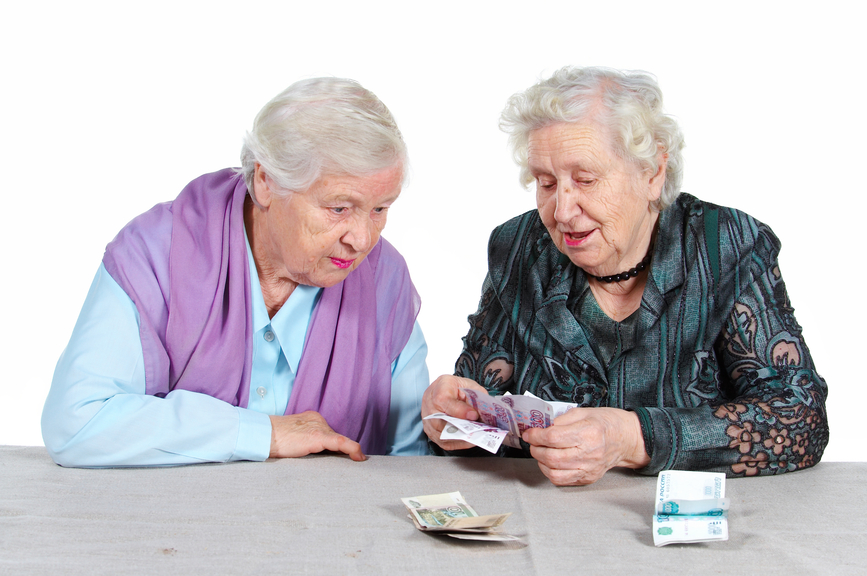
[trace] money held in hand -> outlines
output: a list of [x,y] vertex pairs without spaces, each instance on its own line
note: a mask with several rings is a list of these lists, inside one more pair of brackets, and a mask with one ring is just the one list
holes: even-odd
[[424,531],[439,532],[457,538],[466,539],[507,541],[519,539],[516,537],[496,532],[496,528],[503,524],[511,513],[479,516],[472,507],[467,504],[459,491],[450,493],[404,498],[400,499],[410,512],[410,517],[418,529]]
[[657,547],[669,544],[728,540],[727,512],[731,501],[725,497],[725,475],[721,473],[678,471],[667,470],[659,473],[655,498],[655,511],[653,519],[653,533],[654,543]]
[[522,396],[508,395],[494,397],[469,389],[461,389],[466,394],[467,400],[479,414],[481,422],[477,422],[456,418],[440,413],[428,415],[425,419],[442,419],[449,423],[440,435],[440,440],[462,440],[480,447],[492,453],[496,453],[502,444],[516,448],[520,448],[520,437],[524,430],[533,427],[549,427],[555,417],[578,405],[561,402],[548,402],[528,393]]

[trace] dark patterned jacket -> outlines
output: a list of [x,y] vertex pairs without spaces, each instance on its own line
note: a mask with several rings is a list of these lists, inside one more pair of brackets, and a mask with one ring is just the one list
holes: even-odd
[[[778,265],[779,241],[768,227],[739,211],[706,203],[682,193],[674,204],[660,214],[657,240],[640,309],[620,323],[602,313],[587,283],[585,274],[557,249],[535,211],[528,212],[494,229],[489,242],[489,268],[477,313],[469,317],[470,329],[454,374],[475,380],[494,394],[531,392],[545,399],[575,402],[583,406],[606,406],[633,410],[638,414],[651,463],[640,472],[654,475],[664,469],[710,470],[735,475],[773,474],[808,467],[818,462],[829,439],[825,405],[827,386],[816,371],[790,304]],[[530,455],[506,448],[504,455]]]

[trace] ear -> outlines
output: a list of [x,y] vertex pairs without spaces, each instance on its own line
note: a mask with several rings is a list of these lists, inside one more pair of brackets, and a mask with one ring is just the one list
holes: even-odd
[[654,202],[660,198],[665,180],[668,156],[667,153],[659,152],[657,159],[657,164],[655,173],[648,172],[650,175],[648,190],[648,199],[650,202]]
[[251,191],[255,199],[261,207],[265,208],[269,207],[273,197],[272,190],[274,183],[259,163],[255,163],[255,169],[253,183],[253,191]]

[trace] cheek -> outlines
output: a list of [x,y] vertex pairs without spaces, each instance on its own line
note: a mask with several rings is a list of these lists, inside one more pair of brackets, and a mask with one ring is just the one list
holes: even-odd
[[552,225],[555,225],[554,219],[554,215],[556,208],[556,200],[554,195],[537,192],[536,197],[537,207],[540,217],[545,225],[550,229]]

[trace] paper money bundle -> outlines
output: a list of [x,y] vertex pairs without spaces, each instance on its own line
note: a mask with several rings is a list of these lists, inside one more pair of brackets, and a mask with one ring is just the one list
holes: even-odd
[[728,539],[727,511],[731,501],[725,497],[725,475],[721,473],[678,471],[667,470],[659,473],[655,498],[655,511],[653,519],[653,535],[655,547],[675,543],[685,543],[724,540]]
[[537,427],[543,428],[550,426],[554,418],[578,405],[564,402],[547,402],[527,392],[521,396],[507,394],[495,397],[469,389],[461,389],[467,395],[467,400],[480,415],[481,423],[452,417],[442,413],[431,414],[424,419],[443,419],[449,424],[442,431],[440,440],[464,440],[495,454],[503,442],[508,446],[519,448],[521,435],[526,428]]
[[468,505],[459,491],[449,493],[405,498],[401,499],[409,511],[411,519],[419,530],[441,533],[456,538],[464,539],[505,541],[519,539],[514,536],[500,533],[496,530],[512,513],[479,516],[472,507]]

